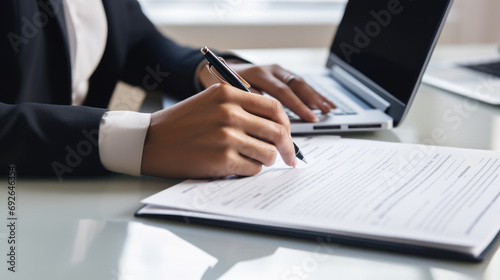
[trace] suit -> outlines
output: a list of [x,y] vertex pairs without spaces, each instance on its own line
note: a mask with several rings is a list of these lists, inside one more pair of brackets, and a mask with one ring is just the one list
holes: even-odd
[[105,51],[97,68],[89,79],[89,90],[83,106],[71,106],[71,65],[67,34],[61,0],[25,0],[21,1],[7,0],[0,12],[1,25],[0,62],[0,167],[16,164],[19,175],[96,175],[108,173],[100,162],[98,147],[98,131],[101,119],[106,110],[116,83],[120,80],[136,86],[163,91],[182,99],[196,93],[193,81],[194,74],[203,57],[198,50],[180,46],[161,35],[143,13],[136,0],[103,0],[108,26],[108,34]]

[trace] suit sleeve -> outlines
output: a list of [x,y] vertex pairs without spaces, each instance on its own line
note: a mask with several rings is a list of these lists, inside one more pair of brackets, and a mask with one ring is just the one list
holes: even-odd
[[98,146],[98,138],[100,122],[105,110],[101,109],[79,106],[51,105],[44,104],[26,103],[15,105],[0,103],[0,167],[5,168],[11,164],[15,164],[19,175],[50,176],[56,177],[61,180],[68,176],[101,175],[110,173],[101,165]]
[[[143,13],[140,6],[136,0],[129,0],[127,10],[129,14],[129,22],[134,23],[130,27],[130,47],[128,51],[123,79],[124,81],[134,85],[139,86],[147,90],[160,90],[181,99],[186,98],[196,93],[197,91],[194,81],[196,69],[204,57],[199,48],[192,48],[179,45],[161,34]],[[226,59],[239,59],[237,56],[227,53],[217,53]],[[148,74],[144,76],[144,68]]]

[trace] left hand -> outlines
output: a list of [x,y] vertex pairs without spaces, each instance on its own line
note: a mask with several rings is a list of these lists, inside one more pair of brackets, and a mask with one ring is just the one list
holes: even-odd
[[[317,122],[318,118],[310,109],[320,109],[322,113],[326,114],[332,109],[336,108],[335,104],[318,93],[301,78],[275,64],[274,65],[260,66],[247,63],[232,63],[228,61],[228,65],[247,81],[252,86],[251,89],[254,93],[262,94],[264,92],[274,97],[304,120],[310,122]],[[206,87],[220,82],[213,77],[204,66],[200,73],[200,81]]]

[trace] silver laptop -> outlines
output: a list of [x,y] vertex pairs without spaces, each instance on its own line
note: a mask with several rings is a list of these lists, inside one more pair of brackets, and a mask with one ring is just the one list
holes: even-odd
[[[343,18],[334,37],[326,67],[307,73],[298,73],[319,92],[334,102],[339,108],[325,115],[317,111],[320,121],[316,123],[309,123],[302,121],[288,109],[293,134],[351,131],[367,131],[393,128],[402,122],[416,93],[426,67],[445,21],[453,0],[414,1],[410,0],[351,0],[347,3]],[[165,97],[163,101],[164,107],[168,107],[175,101]]]
[[287,109],[292,123],[292,134],[349,131],[363,131],[389,129],[400,124],[408,111],[419,86],[424,72],[452,4],[452,0],[417,1],[405,0],[350,0],[347,4],[343,17],[332,43],[326,67],[321,73],[300,73],[317,91],[330,99],[339,107],[326,115],[317,112],[320,123],[307,123],[302,121]]
[[491,51],[487,50],[477,52],[473,54],[466,50],[461,54],[457,52],[457,57],[431,62],[423,78],[423,82],[430,85],[475,99],[491,104],[500,105],[500,50],[496,48]]

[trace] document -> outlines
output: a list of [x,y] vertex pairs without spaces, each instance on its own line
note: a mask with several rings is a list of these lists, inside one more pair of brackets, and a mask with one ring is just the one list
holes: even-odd
[[500,152],[490,151],[348,139],[331,136],[294,138],[309,162],[292,169],[279,160],[274,166],[265,168],[257,176],[206,181],[189,180],[142,200],[148,206],[139,210],[137,214],[172,215],[293,229],[365,239],[414,245],[451,251],[478,257],[492,241],[500,230]]

